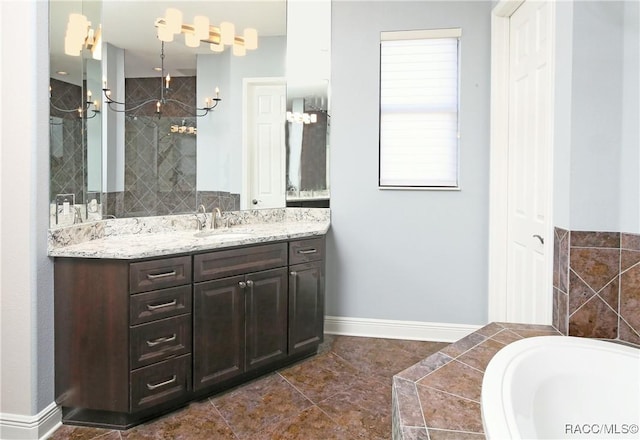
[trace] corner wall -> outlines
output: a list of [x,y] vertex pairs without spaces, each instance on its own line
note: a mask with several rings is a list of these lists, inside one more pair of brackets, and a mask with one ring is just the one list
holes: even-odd
[[[0,124],[0,314],[0,359],[1,363],[0,386],[2,397],[0,401],[0,438],[28,439],[41,437],[61,419],[54,401],[53,326],[53,285],[52,264],[47,254],[49,156],[48,115],[48,32],[25,32],[25,29],[48,29],[48,2],[2,1],[0,5]],[[16,201],[23,201],[19,210]]]

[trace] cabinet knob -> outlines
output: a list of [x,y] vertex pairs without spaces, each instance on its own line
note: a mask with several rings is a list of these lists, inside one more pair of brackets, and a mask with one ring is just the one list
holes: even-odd
[[295,271],[291,271],[290,274],[291,276],[295,277],[297,276],[297,272]]
[[246,283],[243,281],[242,281],[238,283],[240,288],[243,289],[247,287],[247,283]]
[[246,283],[247,286],[251,288],[252,286],[253,288],[254,282],[252,280],[248,280]]

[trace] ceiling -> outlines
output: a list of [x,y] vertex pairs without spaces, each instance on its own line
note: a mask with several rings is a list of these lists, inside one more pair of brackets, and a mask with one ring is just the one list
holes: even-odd
[[[286,0],[175,0],[171,1],[133,0],[86,0],[82,1],[51,0],[50,41],[51,63],[51,76],[56,77],[56,71],[63,70],[71,73],[63,80],[78,83],[78,79],[74,80],[70,77],[76,70],[82,70],[78,58],[64,56],[64,36],[69,13],[82,11],[92,23],[92,27],[96,27],[97,21],[101,21],[104,41],[125,49],[125,77],[144,77],[157,75],[153,68],[159,66],[161,42],[157,39],[154,24],[157,18],[164,17],[167,7],[177,8],[183,12],[183,22],[192,24],[194,15],[203,15],[209,17],[211,25],[218,25],[223,21],[230,21],[236,25],[236,34],[240,34],[246,26],[257,29],[258,37],[286,35]],[[181,73],[187,75],[194,74],[196,66],[196,53],[212,53],[206,43],[197,48],[190,48],[184,45],[183,36],[176,36],[173,42],[165,44],[166,61],[171,60],[172,72]]]

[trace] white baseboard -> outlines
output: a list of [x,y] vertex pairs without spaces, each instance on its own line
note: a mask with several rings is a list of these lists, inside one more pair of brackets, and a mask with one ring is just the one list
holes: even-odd
[[54,430],[58,428],[61,423],[61,419],[62,413],[60,407],[53,402],[39,413],[33,416],[26,416],[18,414],[0,413],[0,439],[5,440],[35,440],[44,439],[51,435]]
[[442,323],[375,319],[325,316],[325,333],[329,334],[381,338],[449,342],[454,342],[479,329],[480,325],[469,325]]

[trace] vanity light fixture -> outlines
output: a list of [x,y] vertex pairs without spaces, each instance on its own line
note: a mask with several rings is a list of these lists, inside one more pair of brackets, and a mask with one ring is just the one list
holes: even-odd
[[183,23],[183,15],[181,11],[175,8],[168,8],[165,12],[165,17],[156,19],[157,37],[164,42],[172,42],[175,35],[184,34],[184,44],[189,47],[199,47],[201,42],[208,43],[212,51],[218,53],[224,51],[225,46],[232,46],[232,53],[236,56],[245,56],[247,50],[255,50],[258,46],[258,37],[257,30],[253,28],[246,28],[241,35],[235,35],[235,24],[228,22],[222,22],[218,27],[211,25],[208,17],[202,16],[195,16],[192,24]]
[[79,118],[86,119],[91,119],[95,117],[100,112],[98,100],[92,100],[92,94],[90,90],[87,91],[86,98],[84,104],[76,108],[70,109],[64,109],[56,106],[51,99],[52,95],[52,88],[50,85],[49,90],[49,94],[50,106],[59,112],[66,113],[70,113],[74,112],[77,113]]
[[201,117],[205,116],[218,105],[222,99],[219,95],[219,88],[215,88],[215,97],[211,98],[209,97],[205,99],[205,105],[202,107],[193,106],[175,99],[167,97],[171,91],[170,85],[171,77],[167,73],[165,77],[164,60],[165,56],[164,51],[164,41],[161,41],[161,52],[160,56],[161,62],[160,73],[161,85],[158,97],[154,97],[141,101],[125,103],[117,101],[111,98],[111,91],[107,85],[106,79],[103,79],[103,93],[105,97],[105,101],[111,111],[129,113],[134,112],[144,106],[153,103],[155,104],[155,113],[159,119],[161,116],[163,106],[169,103],[175,104],[181,107],[195,117]]
[[174,124],[170,126],[170,133],[187,134],[196,135],[197,133],[197,128],[192,126],[187,126],[185,120],[182,120],[181,125]]
[[86,16],[78,13],[71,13],[68,20],[64,42],[64,50],[66,55],[73,56],[80,56],[84,47],[92,53],[92,57],[97,60],[101,60],[102,36],[101,25],[98,25],[97,29],[93,29]]
[[286,114],[287,121],[293,123],[301,123],[308,124],[317,122],[317,114],[313,113],[310,114],[305,112],[306,113],[293,112],[287,111]]

